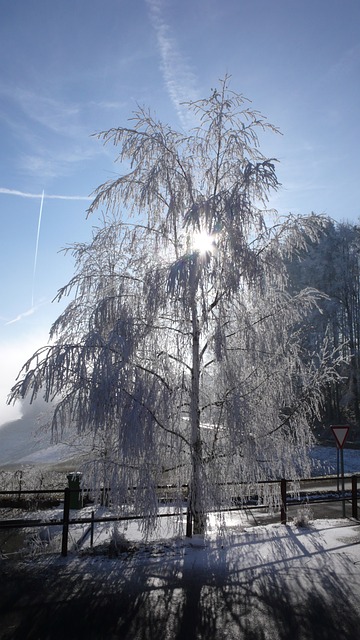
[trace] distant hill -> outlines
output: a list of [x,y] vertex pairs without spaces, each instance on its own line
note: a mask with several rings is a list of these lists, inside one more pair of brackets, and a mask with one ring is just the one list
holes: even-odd
[[22,458],[47,447],[51,444],[51,433],[39,433],[39,425],[37,419],[32,415],[26,415],[18,420],[9,422],[0,426],[0,464],[5,464],[16,463]]
[[21,419],[8,422],[0,426],[0,465],[56,463],[67,461],[80,456],[80,458],[91,450],[91,438],[87,440],[85,436],[79,437],[76,430],[67,429],[66,436],[67,443],[61,442],[54,444],[51,438],[51,430],[42,426],[50,420],[51,413],[48,407],[44,411],[44,403],[38,403],[25,408],[25,413]]

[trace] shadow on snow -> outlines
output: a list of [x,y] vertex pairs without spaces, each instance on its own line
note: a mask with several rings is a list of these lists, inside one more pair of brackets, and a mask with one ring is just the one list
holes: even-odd
[[3,576],[0,583],[0,639],[73,639],[172,640],[176,638],[190,640],[237,640],[242,637],[251,640],[351,640],[358,637],[360,622],[358,600],[360,581],[356,564],[346,552],[360,539],[341,542],[329,552],[323,546],[321,532],[280,527],[254,535],[245,533],[231,541],[218,539],[203,547],[166,543],[112,559],[86,556],[64,559],[48,556],[21,563],[5,562],[0,566]]

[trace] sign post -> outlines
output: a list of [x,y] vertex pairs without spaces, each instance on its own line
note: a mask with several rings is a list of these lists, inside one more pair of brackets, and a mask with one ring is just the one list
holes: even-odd
[[[342,483],[342,514],[345,518],[345,491],[344,470],[344,466],[343,449],[345,442],[347,438],[350,427],[349,426],[335,425],[331,425],[331,429],[336,441],[337,447],[337,460],[339,461],[339,452],[340,454],[340,468]],[[339,462],[337,467],[338,483],[338,491],[339,489]]]

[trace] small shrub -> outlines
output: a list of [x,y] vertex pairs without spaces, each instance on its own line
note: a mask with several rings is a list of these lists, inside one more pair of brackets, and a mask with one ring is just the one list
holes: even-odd
[[130,544],[128,540],[127,540],[122,532],[120,532],[117,524],[115,524],[112,532],[109,549],[109,557],[117,557],[119,554],[130,551]]
[[308,504],[306,504],[298,509],[296,516],[294,518],[294,524],[299,528],[308,528],[310,525],[313,518],[312,510]]

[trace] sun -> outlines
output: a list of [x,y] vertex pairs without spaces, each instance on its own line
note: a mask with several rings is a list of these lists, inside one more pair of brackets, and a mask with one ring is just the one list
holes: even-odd
[[214,240],[213,236],[204,231],[194,233],[192,243],[194,250],[202,254],[208,253],[214,251]]

